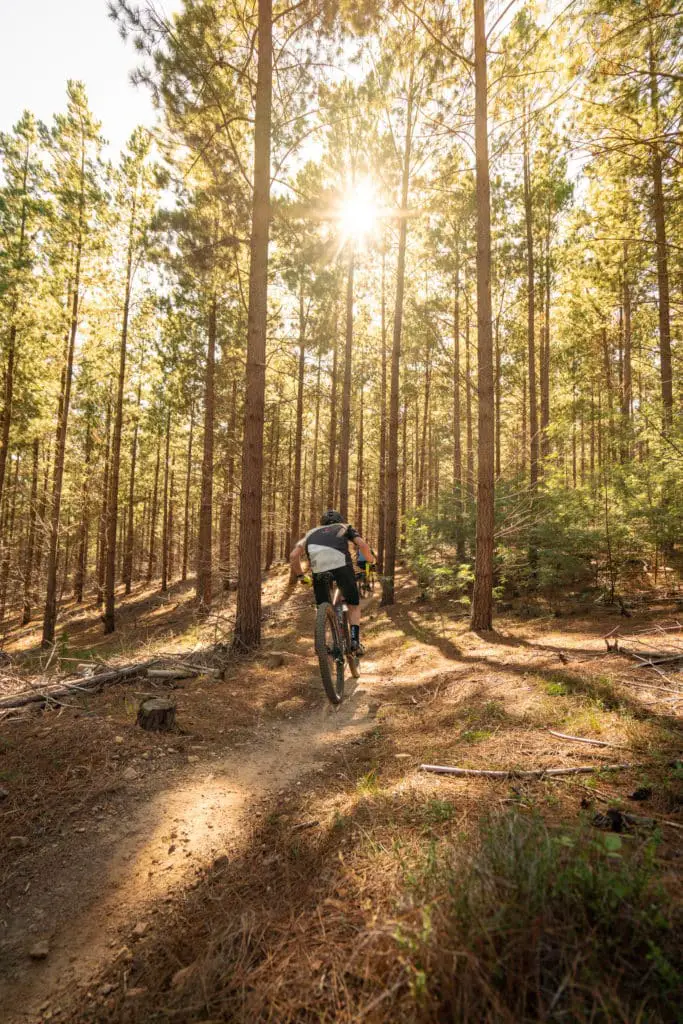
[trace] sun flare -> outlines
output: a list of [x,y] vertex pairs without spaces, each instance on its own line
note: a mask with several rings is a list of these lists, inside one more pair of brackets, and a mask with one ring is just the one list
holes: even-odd
[[364,243],[374,233],[380,214],[380,210],[375,190],[371,181],[365,180],[350,188],[342,200],[339,218],[340,230],[343,240],[358,244]]

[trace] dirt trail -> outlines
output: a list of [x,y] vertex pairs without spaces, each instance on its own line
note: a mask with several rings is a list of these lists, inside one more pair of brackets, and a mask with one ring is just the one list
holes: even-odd
[[[90,860],[86,872],[70,883],[77,885],[77,908],[73,915],[56,921],[48,959],[28,965],[17,981],[0,985],[3,1024],[41,1020],[41,1008],[59,1003],[62,993],[89,982],[134,935],[134,928],[146,928],[155,904],[190,885],[196,876],[219,856],[234,856],[259,802],[297,784],[310,771],[323,771],[327,754],[373,727],[372,687],[382,670],[378,662],[365,661],[361,680],[348,690],[342,707],[334,709],[321,698],[319,706],[294,720],[265,725],[254,732],[254,745],[217,760],[202,760],[171,788],[159,788],[133,812],[105,862]],[[50,914],[55,912],[48,885],[45,904]]]

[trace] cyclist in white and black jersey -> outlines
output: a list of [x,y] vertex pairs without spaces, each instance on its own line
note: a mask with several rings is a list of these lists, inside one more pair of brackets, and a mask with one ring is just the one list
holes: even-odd
[[315,527],[297,542],[290,555],[290,561],[294,575],[299,579],[303,578],[302,558],[308,560],[313,577],[316,604],[320,604],[328,600],[328,590],[322,575],[330,572],[341,590],[349,610],[352,649],[359,655],[365,653],[360,641],[360,597],[349,546],[351,542],[370,562],[374,560],[371,548],[352,526],[344,522],[340,513],[329,509],[322,517],[320,526]]

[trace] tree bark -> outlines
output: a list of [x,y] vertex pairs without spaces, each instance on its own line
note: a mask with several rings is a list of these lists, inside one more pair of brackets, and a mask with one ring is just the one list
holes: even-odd
[[463,520],[462,479],[461,399],[460,346],[460,242],[459,231],[456,231],[455,244],[455,258],[453,324],[454,340],[453,363],[453,424],[454,436],[453,459],[453,490],[455,505],[456,535],[456,556],[459,563],[464,562],[465,556]]
[[345,348],[344,371],[342,394],[342,411],[340,437],[340,450],[339,454],[340,476],[339,494],[340,512],[345,522],[348,515],[349,479],[349,462],[351,430],[351,386],[352,364],[353,331],[354,280],[355,254],[352,250],[349,260],[346,296]]
[[224,504],[224,520],[221,532],[221,570],[222,588],[225,593],[229,590],[230,582],[231,556],[231,542],[235,484],[234,477],[235,459],[234,454],[236,442],[237,412],[237,377],[234,375],[232,386],[231,409],[227,442],[226,479],[226,488]]
[[356,498],[355,527],[362,536],[363,534],[364,516],[364,461],[363,457],[364,435],[364,391],[362,379],[359,386],[360,390],[359,399],[359,418],[357,452],[356,493]]
[[377,548],[377,567],[379,572],[383,574],[384,568],[385,535],[386,523],[386,470],[387,436],[386,395],[387,388],[386,317],[386,246],[383,244],[382,253],[381,276],[381,368],[380,391],[380,423],[378,501]]
[[236,648],[251,649],[261,644],[261,552],[263,465],[263,436],[265,393],[268,267],[268,244],[270,217],[270,150],[272,94],[272,0],[258,0],[258,64],[255,111],[254,167],[247,353],[245,419],[244,423],[239,556],[240,561],[234,641]]
[[399,387],[407,238],[407,222],[410,176],[410,166],[412,146],[414,89],[414,65],[411,65],[408,89],[406,123],[402,173],[400,217],[391,365],[387,483],[386,549],[383,583],[382,605],[387,606],[393,605],[395,598],[395,570],[398,534],[398,445],[399,423]]
[[320,347],[318,353],[315,409],[313,443],[312,473],[311,477],[312,481],[310,501],[310,512],[309,517],[311,525],[317,520],[320,514],[318,507],[319,502],[318,493],[318,448],[319,442],[320,408],[321,365],[322,353]]
[[170,407],[167,413],[166,428],[165,460],[164,467],[162,543],[162,555],[161,592],[166,592],[168,588],[169,546],[169,491],[170,457],[171,413]]
[[625,437],[624,442],[624,451],[626,456],[630,458],[630,441],[628,435],[629,426],[632,412],[632,318],[631,295],[628,265],[628,243],[624,243],[623,262],[623,278],[622,282],[624,319],[623,330],[624,345],[623,362],[622,418],[623,416]]
[[472,629],[487,630],[492,629],[493,597],[494,503],[494,403],[492,333],[490,200],[487,112],[487,68],[485,15],[485,0],[474,0],[475,74],[475,140],[477,231],[478,380],[479,390],[478,415],[478,488],[475,572],[471,619]]
[[[2,418],[2,425],[0,429],[0,503],[3,495],[13,407],[13,397],[16,353],[17,327],[15,320],[18,310],[18,296],[16,290],[12,302],[11,318],[5,374],[4,400]],[[21,267],[24,257],[27,214],[27,188],[30,157],[30,145],[27,140],[22,173],[23,193],[17,256],[17,267]]]
[[211,298],[208,321],[208,343],[204,395],[204,427],[201,496],[198,538],[196,596],[201,610],[208,610],[212,605],[212,539],[213,493],[214,431],[215,405],[214,385],[217,326],[217,297],[215,291]]
[[110,482],[110,495],[107,509],[105,591],[104,632],[108,634],[115,631],[115,591],[118,509],[121,447],[123,420],[123,406],[126,366],[128,329],[132,283],[132,273],[136,219],[136,203],[133,199],[129,231],[123,316],[119,354],[119,365],[111,459]]
[[335,495],[335,473],[337,461],[335,458],[336,450],[337,408],[337,384],[338,362],[338,324],[335,324],[332,374],[331,381],[330,418],[329,435],[329,458],[327,492],[326,502],[328,509],[333,508]]
[[473,431],[472,396],[472,383],[470,349],[470,314],[469,301],[466,301],[465,316],[465,343],[466,365],[466,433],[467,455],[467,489],[470,497],[474,499],[474,454]]
[[87,571],[89,531],[89,511],[90,467],[91,460],[92,440],[91,422],[87,422],[86,431],[83,476],[81,498],[81,519],[76,569],[74,580],[74,599],[77,604],[82,604]]
[[147,579],[147,583],[151,582],[156,565],[156,525],[158,513],[158,489],[160,466],[161,444],[161,434],[157,439],[157,447],[155,465],[154,478],[150,514],[150,536],[148,556]]
[[538,479],[539,445],[535,353],[535,270],[534,261],[532,196],[528,128],[528,110],[524,110],[525,121],[523,128],[523,167],[527,268],[527,322],[529,405],[530,459],[530,481],[532,490],[537,489]]
[[548,209],[546,229],[546,245],[544,275],[544,302],[543,331],[541,337],[540,366],[541,437],[540,454],[543,465],[550,454],[550,439],[549,435],[550,419],[550,315],[551,293],[551,220],[550,209]]
[[138,384],[136,406],[136,415],[131,446],[131,457],[128,500],[128,521],[124,559],[123,576],[125,591],[127,595],[131,593],[132,586],[134,559],[135,537],[135,480],[137,460],[137,454],[141,400],[141,378]]
[[[652,148],[653,212],[655,229],[657,260],[658,301],[658,314],[663,433],[668,434],[673,423],[673,381],[670,318],[670,295],[665,203],[663,183],[663,160],[659,142],[655,141]],[[659,136],[659,92],[656,61],[651,24],[650,26],[649,58],[650,74],[650,99],[655,121],[655,136]]]
[[183,544],[182,556],[181,579],[184,583],[187,578],[189,559],[189,536],[190,514],[190,500],[192,476],[193,437],[194,429],[194,398],[191,402],[189,433],[187,455],[184,503]]
[[[294,453],[294,464],[290,534],[293,544],[300,536],[300,528],[302,493],[302,451],[305,357],[306,323],[304,300],[304,283],[302,275],[299,291],[299,348],[297,382],[297,396]],[[290,582],[294,582],[295,577],[292,569],[290,573]]]
[[84,178],[85,174],[85,149],[83,146],[81,162],[81,191],[79,205],[79,218],[74,273],[73,289],[71,295],[71,313],[57,417],[57,428],[49,530],[49,542],[45,605],[41,646],[46,647],[54,642],[57,614],[57,604],[59,531],[68,418],[69,413],[80,298],[80,285],[85,206]]
[[431,350],[428,348],[424,379],[425,384],[424,397],[424,410],[422,426],[422,435],[419,450],[419,465],[418,470],[416,504],[419,508],[424,504],[425,496],[425,477],[427,454],[427,444],[430,409],[431,360]]
[[38,482],[40,443],[37,437],[33,440],[33,452],[32,475],[29,515],[29,523],[24,584],[24,595],[21,625],[27,625],[31,618],[32,590],[37,517],[38,507]]
[[10,481],[11,487],[11,495],[7,494],[7,520],[3,525],[2,534],[6,540],[0,572],[0,624],[4,622],[6,609],[7,593],[12,560],[12,552],[16,548],[15,539],[15,528],[19,473],[21,461],[21,456],[17,454],[13,481]]

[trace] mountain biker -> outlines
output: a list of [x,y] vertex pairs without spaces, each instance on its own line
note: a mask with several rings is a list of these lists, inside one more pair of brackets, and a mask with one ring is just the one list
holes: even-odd
[[302,557],[308,560],[313,577],[315,599],[318,605],[328,600],[328,589],[322,574],[331,573],[341,591],[348,606],[352,649],[359,656],[365,653],[360,641],[360,597],[349,547],[351,542],[368,561],[374,561],[372,550],[366,542],[351,525],[345,523],[341,514],[329,508],[322,516],[320,525],[310,530],[297,542],[290,555],[293,574],[300,580],[304,578],[301,562]]

